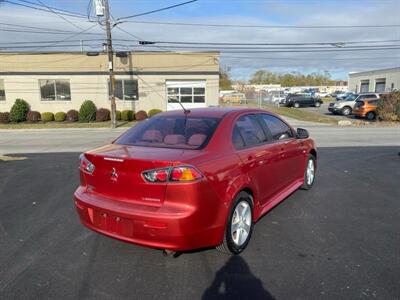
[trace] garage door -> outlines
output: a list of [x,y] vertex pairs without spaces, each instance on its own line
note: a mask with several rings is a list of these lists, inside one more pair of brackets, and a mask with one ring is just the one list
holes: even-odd
[[369,92],[369,80],[362,80],[361,82],[360,89],[360,93],[361,93]]
[[179,102],[186,108],[190,109],[191,108],[206,107],[205,93],[206,93],[206,80],[199,80],[197,81],[166,81],[167,106],[167,110],[172,110],[181,109]]

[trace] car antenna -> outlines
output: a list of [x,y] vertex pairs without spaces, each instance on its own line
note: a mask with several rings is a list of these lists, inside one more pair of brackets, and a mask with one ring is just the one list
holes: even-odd
[[185,108],[182,103],[178,100],[176,100],[182,108],[184,112],[185,115],[189,114],[191,111]]

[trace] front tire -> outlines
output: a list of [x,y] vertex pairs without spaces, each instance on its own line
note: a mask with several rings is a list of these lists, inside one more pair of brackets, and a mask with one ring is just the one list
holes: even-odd
[[302,186],[301,185],[301,189],[306,190],[308,190],[312,188],[315,178],[315,172],[316,168],[315,161],[316,161],[314,156],[310,154],[308,157],[307,162],[304,173],[304,182]]
[[236,255],[241,253],[247,246],[250,240],[253,228],[253,199],[251,195],[246,192],[240,192],[236,197],[233,202],[232,207],[229,214],[227,223],[224,235],[224,239],[222,244],[216,248],[223,253]]
[[352,109],[349,107],[347,106],[343,108],[342,111],[342,115],[347,116],[351,114],[352,113]]
[[317,101],[316,103],[315,101],[315,107],[319,108],[321,105],[321,103]]
[[296,102],[292,105],[296,108],[299,108],[300,106],[301,105],[297,102]]

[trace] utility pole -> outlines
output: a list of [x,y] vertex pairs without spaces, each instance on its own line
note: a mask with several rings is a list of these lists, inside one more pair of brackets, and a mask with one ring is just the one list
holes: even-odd
[[104,14],[106,27],[107,43],[108,65],[109,73],[110,91],[111,113],[111,118],[112,128],[116,128],[116,105],[114,93],[115,91],[115,83],[114,74],[113,57],[112,40],[111,31],[110,18],[109,5],[108,0],[104,0]]

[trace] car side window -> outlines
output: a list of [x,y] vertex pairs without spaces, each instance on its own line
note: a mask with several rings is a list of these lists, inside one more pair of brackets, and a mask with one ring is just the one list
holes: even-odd
[[274,140],[275,141],[287,139],[293,137],[293,133],[289,126],[275,116],[265,114],[261,114],[261,118],[271,133],[273,141]]
[[[256,145],[265,142],[267,138],[261,126],[254,115],[246,115],[240,117],[236,122],[232,137],[234,146],[238,148],[246,147]],[[242,141],[241,143],[239,137],[240,137]]]
[[241,136],[238,128],[235,126],[233,130],[232,139],[233,144],[236,149],[240,149],[244,147],[245,145],[245,144],[242,137]]

